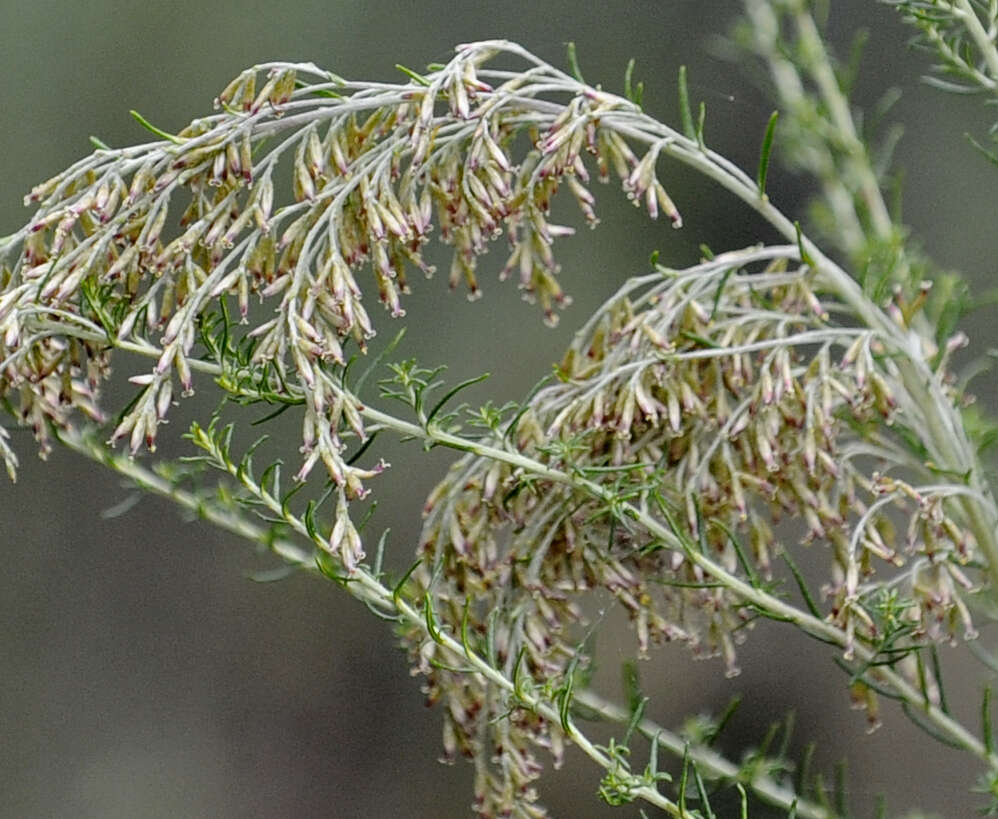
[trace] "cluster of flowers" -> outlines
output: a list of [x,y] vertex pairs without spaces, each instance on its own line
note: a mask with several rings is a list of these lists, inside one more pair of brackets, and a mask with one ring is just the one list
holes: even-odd
[[[883,621],[877,602],[884,589],[895,589],[907,637],[891,643],[893,650],[973,630],[961,595],[971,585],[962,568],[975,557],[974,538],[951,517],[952,495],[961,489],[937,484],[893,430],[912,423],[894,397],[900,388],[881,339],[869,331],[834,324],[839,306],[814,292],[814,271],[798,262],[796,246],[730,252],[683,271],[669,271],[629,282],[579,333],[560,367],[561,382],[540,390],[497,446],[509,446],[560,472],[566,479],[541,479],[523,469],[471,454],[458,462],[429,498],[421,547],[425,560],[418,579],[442,621],[481,640],[504,673],[537,681],[565,681],[587,663],[581,600],[601,590],[616,598],[635,626],[639,656],[655,642],[684,640],[698,657],[722,655],[729,674],[737,673],[735,648],[755,615],[743,599],[690,558],[699,549],[728,573],[760,588],[772,588],[775,559],[787,550],[772,528],[780,515],[804,523],[796,538],[826,547],[831,564],[823,590],[827,619],[847,634],[846,657],[857,643],[874,647],[896,623]],[[457,672],[445,649],[414,634],[414,654],[432,700],[446,700],[446,745],[476,758],[486,815],[504,815],[514,800],[529,799],[538,763],[530,747],[558,745],[559,726],[497,719],[510,707],[483,678]],[[666,539],[641,524],[651,519],[676,537]],[[894,537],[897,521],[907,517],[906,537]],[[876,700],[866,697],[872,720]]]
[[[44,455],[52,429],[68,427],[77,413],[103,425],[99,396],[115,349],[156,363],[129,378],[140,390],[109,434],[135,451],[154,446],[159,425],[200,369],[240,399],[302,404],[302,482],[320,462],[338,491],[329,548],[351,572],[364,555],[347,507],[385,465],[362,468],[344,460],[345,439],[365,438],[364,408],[342,378],[346,344],[363,347],[374,331],[363,300],[365,273],[392,315],[401,316],[408,264],[432,274],[421,253],[434,225],[454,251],[449,280],[477,297],[476,259],[505,233],[510,253],[501,275],[513,275],[552,323],[563,296],[551,244],[571,229],[548,222],[552,197],[566,186],[591,226],[596,223],[589,173],[605,181],[616,175],[630,200],[679,227],[682,219],[656,173],[660,153],[695,157],[745,199],[769,208],[760,187],[697,142],[643,115],[635,102],[588,87],[511,44],[497,41],[460,47],[454,60],[404,84],[351,83],[306,64],[270,63],[242,73],[217,98],[222,110],[154,143],[118,150],[102,148],[29,194],[38,209],[28,226],[0,241],[0,399],[34,430]],[[641,655],[655,642],[683,640],[700,656],[722,655],[735,674],[735,646],[754,615],[732,583],[770,590],[780,546],[772,529],[780,515],[804,521],[806,541],[827,546],[831,567],[823,590],[827,619],[844,634],[845,651],[875,651],[892,629],[905,629],[891,651],[973,630],[963,599],[978,546],[954,508],[975,490],[932,473],[911,442],[933,440],[933,422],[901,383],[913,383],[894,359],[915,303],[897,301],[858,328],[851,281],[824,289],[802,246],[747,250],[630,282],[580,331],[560,368],[561,381],[537,393],[493,446],[507,450],[509,460],[469,456],[458,462],[429,499],[416,584],[441,626],[464,637],[516,684],[568,692],[587,666],[581,595],[604,589],[630,614]],[[561,757],[562,728],[518,707],[419,629],[405,635],[431,700],[445,702],[445,750],[476,758],[478,810],[485,815],[541,815],[532,784],[539,773],[538,746]],[[497,53],[527,61],[529,68],[513,72],[484,66]],[[275,189],[282,158],[290,155],[291,189],[284,204]],[[16,460],[0,427],[0,454],[13,478]],[[544,466],[540,474],[510,463],[515,456]],[[253,297],[272,309],[258,322]],[[938,362],[941,400],[951,403]],[[889,617],[878,601],[891,594]]]
[[[399,316],[407,263],[431,274],[420,253],[435,220],[442,240],[455,248],[449,283],[466,282],[471,297],[477,296],[476,259],[504,231],[512,248],[502,276],[516,271],[526,297],[539,301],[549,322],[564,300],[551,247],[554,238],[572,231],[547,221],[552,197],[562,183],[569,188],[590,224],[596,222],[584,154],[591,154],[604,181],[614,168],[629,196],[680,225],[679,215],[655,173],[660,141],[639,158],[613,125],[641,113],[633,102],[586,87],[510,44],[507,49],[536,63],[526,72],[482,70],[481,63],[508,45],[494,42],[459,48],[454,61],[403,85],[351,83],[307,65],[273,63],[243,72],[216,99],[223,112],[196,121],[167,140],[120,150],[103,148],[32,191],[25,202],[40,204],[32,222],[0,244],[0,255],[15,261],[0,274],[0,392],[33,428],[45,452],[51,424],[65,426],[76,409],[101,422],[97,388],[109,376],[109,353],[115,346],[157,358],[155,367],[132,378],[143,392],[112,432],[112,440],[128,439],[131,451],[154,444],[158,427],[174,400],[174,381],[185,395],[193,390],[192,370],[230,367],[227,361],[205,362],[199,341],[199,319],[232,296],[245,323],[252,295],[278,301],[270,317],[243,333],[253,349],[248,368],[270,369],[261,390],[305,399],[302,480],[320,459],[333,479],[353,496],[363,494],[362,475],[341,460],[340,430],[364,438],[356,402],[330,373],[344,361],[343,344],[349,339],[362,348],[373,333],[357,272],[369,268],[383,303]],[[275,201],[274,173],[281,158],[291,151],[292,202]]]

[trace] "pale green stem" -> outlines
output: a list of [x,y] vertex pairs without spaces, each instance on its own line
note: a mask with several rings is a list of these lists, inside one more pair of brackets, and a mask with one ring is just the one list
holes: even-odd
[[[697,549],[687,547],[672,530],[647,513],[629,503],[615,504],[621,512],[635,521],[647,532],[671,548],[683,551],[687,557],[746,603],[755,606],[768,615],[791,622],[809,634],[836,645],[853,655],[861,667],[873,663],[877,658],[875,653],[862,644],[853,644],[847,633],[834,625],[803,611],[735,576]],[[504,462],[558,483],[571,486],[610,503],[615,501],[613,493],[601,485],[582,477],[562,472],[521,454],[464,439],[437,429],[432,425],[427,429],[400,420],[372,408],[366,408],[362,413],[371,420],[385,425],[405,435],[469,452],[487,459]],[[988,750],[982,742],[962,725],[926,699],[925,695],[892,668],[882,665],[871,665],[868,674],[891,688],[898,696],[953,742],[976,756],[993,769],[998,769],[998,754]]]
[[998,85],[998,48],[993,38],[988,35],[969,0],[957,0],[954,4],[958,10],[966,28],[971,36],[988,67],[990,83],[986,86],[993,91]]
[[[267,529],[247,520],[235,510],[223,508],[175,485],[132,458],[119,454],[75,431],[61,431],[59,437],[70,449],[117,472],[142,490],[168,499],[221,529],[252,542],[262,544],[285,561],[312,572],[319,572],[313,552],[287,539],[270,537]],[[800,797],[790,789],[761,773],[748,777],[734,764],[707,747],[687,744],[679,735],[644,719],[637,727],[647,737],[679,758],[686,755],[707,775],[748,785],[762,800],[787,810],[796,805],[797,815],[805,819],[833,819],[833,813]],[[436,632],[439,642],[473,666],[476,672],[517,698],[526,707],[540,714],[553,725],[561,724],[561,715],[557,707],[520,686],[485,661],[482,657],[446,632]],[[343,587],[360,601],[397,614],[409,624],[418,627],[427,639],[433,639],[425,615],[360,566]],[[226,463],[228,472],[250,492],[303,537],[312,540],[304,523],[286,511],[281,503],[233,464]],[[629,722],[631,715],[591,691],[578,691],[574,696],[576,701],[616,722]],[[613,767],[613,761],[596,746],[569,720],[569,738],[606,771]],[[630,792],[680,819],[686,819],[677,806],[653,788],[641,785]]]
[[[607,770],[614,768],[614,762],[578,729],[570,718],[563,721],[558,708],[505,676],[459,640],[444,631],[430,632],[425,615],[362,568],[357,568],[344,586],[349,593],[363,602],[374,604],[385,610],[394,611],[409,624],[418,627],[427,639],[433,639],[470,664],[476,672],[515,697],[524,707],[541,715],[552,725],[565,725],[569,739],[597,764]],[[253,542],[268,543],[275,554],[295,564],[316,571],[315,558],[299,546],[284,540],[270,540],[265,529],[244,520],[232,511],[218,509],[192,493],[182,490],[139,464],[71,431],[62,431],[59,439],[73,450],[112,469],[130,480],[143,490],[165,497],[197,514],[217,526]],[[273,497],[244,474],[240,474],[237,465],[226,463],[229,473],[303,537],[311,539],[304,523],[284,509],[279,499]],[[680,819],[693,819],[693,815],[651,787],[636,786],[629,792]]]
[[[916,342],[908,337],[871,302],[853,278],[827,258],[814,244],[805,238],[804,245],[836,292],[869,327],[882,331],[906,354],[898,364],[904,383],[917,407],[922,408],[930,439],[924,442],[939,466],[958,474],[969,473],[969,484],[986,502],[963,498],[958,502],[986,559],[994,597],[998,595],[998,512],[981,467],[951,404],[941,392],[937,380],[926,364]],[[824,43],[810,14],[801,2],[795,5],[794,18],[807,52],[812,58],[808,66],[831,116],[831,120],[856,161],[853,170],[859,174],[862,194],[878,238],[889,238],[893,224],[874,173],[868,162],[865,148],[857,133],[847,100],[841,92]],[[767,202],[763,202],[735,178],[727,180],[714,176],[719,182],[756,210],[790,240],[796,236],[796,229],[790,221]],[[967,0],[958,0],[966,26],[986,59],[993,75],[998,78],[998,51]],[[768,5],[759,4],[755,11],[771,11]],[[767,21],[770,26],[777,25],[774,18]]]
[[[647,718],[643,718],[634,727],[650,741],[680,758],[686,753],[695,760],[699,770],[710,777],[748,785],[759,798],[770,804],[788,810],[794,808],[799,819],[831,819],[836,815],[833,811],[808,801],[803,801],[795,791],[779,784],[773,778],[761,773],[748,774],[741,768],[708,747],[688,743],[682,737]],[[619,706],[606,700],[591,690],[577,692],[575,699],[581,704],[611,721],[629,724],[634,715]]]
[[[445,432],[432,423],[426,427],[403,420],[370,406],[364,406],[360,413],[369,421],[394,431],[402,436],[437,444],[492,460],[506,463],[530,474],[583,492],[612,504],[669,548],[684,552],[688,558],[745,602],[776,618],[792,622],[807,633],[838,646],[855,657],[861,666],[876,660],[876,654],[862,644],[855,644],[845,631],[755,587],[728,571],[697,549],[688,547],[671,529],[647,513],[630,504],[618,503],[611,490],[580,475],[566,473],[516,451],[500,448]],[[956,744],[972,753],[994,769],[998,769],[998,757],[962,725],[926,699],[925,695],[893,669],[883,665],[871,666],[869,673],[888,686],[911,707],[921,712],[926,720]],[[809,243],[807,252],[820,258],[819,264],[823,270],[826,264],[839,272],[844,290],[855,298],[858,285]],[[868,323],[876,327],[876,319],[882,315],[863,297],[857,304],[870,314]],[[964,497],[960,500],[972,513],[982,505],[972,497]],[[769,205],[755,197],[758,206],[773,209],[771,221],[784,218]],[[933,427],[933,434],[944,438],[956,430]],[[930,419],[935,417],[931,411],[935,406],[927,394],[924,409]],[[200,369],[220,374],[220,367],[206,362]],[[155,356],[155,348],[140,347],[133,351]],[[988,564],[994,570],[997,562]]]
[[[822,252],[814,242],[802,235],[801,243],[826,285],[854,314],[864,325],[879,333],[903,355],[895,361],[914,406],[921,411],[926,427],[927,439],[923,442],[933,458],[935,467],[957,474],[968,473],[968,485],[990,501],[985,505],[968,497],[959,501],[975,539],[985,558],[994,596],[998,597],[998,514],[981,466],[963,428],[962,422],[918,348],[920,339],[913,339],[872,302],[853,278]],[[708,149],[701,150],[694,141],[677,139],[662,150],[717,182],[758,213],[787,239],[793,241],[797,240],[797,229],[793,222],[767,199],[760,196],[754,183],[740,172],[732,172],[724,158]],[[620,131],[643,141],[652,141],[644,130],[624,126]],[[647,125],[658,124],[648,117]]]
[[832,122],[847,144],[847,149],[853,160],[853,169],[858,176],[863,200],[867,207],[876,235],[882,239],[889,237],[893,230],[893,223],[882,195],[879,183],[868,161],[866,148],[857,132],[847,99],[842,93],[830,61],[824,42],[810,13],[800,4],[797,8],[794,19],[807,53],[814,56],[808,66],[831,116]]
[[[994,587],[998,590],[998,546],[995,508],[961,423],[914,341],[870,301],[859,285],[805,237],[800,241],[829,289],[852,309],[859,320],[891,342],[903,356],[896,364],[913,403],[922,411],[928,438],[925,443],[937,466],[959,473],[969,470],[968,484],[990,502],[981,503],[968,496],[961,499],[968,523],[986,559]],[[759,213],[791,242],[797,240],[796,226],[757,191],[756,183],[724,158],[680,136],[641,113],[628,112],[619,116],[608,114],[605,121],[615,120],[616,130],[639,141],[657,143],[663,151],[719,183]],[[616,503],[617,508],[671,548],[683,550],[689,559],[747,603],[770,615],[792,622],[803,630],[853,652],[861,665],[875,658],[866,646],[851,646],[846,632],[757,588],[730,573],[696,549],[686,547],[669,528],[632,505]],[[604,501],[617,503],[611,491],[578,475],[565,473],[518,453],[467,440],[430,426],[428,430],[368,407],[362,411],[368,420],[417,438],[507,463],[533,475],[578,489]],[[887,685],[940,732],[996,769],[998,758],[961,725],[950,718],[893,669],[879,665],[868,673]],[[440,641],[451,650],[467,658],[483,675],[509,691],[514,684],[447,634]],[[349,586],[356,596],[383,605],[392,593],[371,576],[360,571]],[[611,761],[572,727],[571,739],[605,768]],[[524,702],[552,721],[561,721],[556,709],[532,696]],[[678,807],[652,789],[639,795],[677,816]],[[102,448],[103,455],[89,454],[127,475],[126,459],[118,460]],[[401,600],[397,611],[408,620],[423,622],[422,614]],[[155,347],[118,341],[118,346],[146,356],[154,353]],[[177,502],[201,509],[203,502],[193,496],[180,497],[165,483]],[[219,369],[204,362],[196,368],[219,375]],[[146,482],[147,488],[162,494],[164,490]],[[297,529],[304,524],[288,521]]]

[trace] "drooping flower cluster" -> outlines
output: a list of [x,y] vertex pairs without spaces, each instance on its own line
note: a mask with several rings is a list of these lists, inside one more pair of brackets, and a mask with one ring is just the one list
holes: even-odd
[[[798,262],[796,246],[727,253],[688,270],[662,272],[629,283],[580,331],[560,367],[560,383],[542,389],[496,445],[530,456],[566,477],[546,479],[497,460],[469,455],[456,464],[428,499],[421,551],[426,561],[418,578],[441,622],[477,636],[506,673],[558,686],[587,664],[582,601],[609,592],[633,621],[640,656],[654,643],[682,640],[699,656],[723,655],[729,673],[737,673],[735,649],[755,615],[742,598],[691,558],[698,550],[731,575],[760,588],[769,587],[785,551],[776,522],[787,517],[792,529],[781,537],[821,546],[829,560],[822,615],[847,635],[846,657],[857,643],[874,648],[887,639],[892,651],[972,630],[963,596],[971,584],[963,568],[975,557],[975,543],[950,506],[963,489],[934,478],[894,430],[918,436],[921,420],[898,405],[897,379],[883,340],[868,330],[838,325],[832,319],[840,306],[816,293],[814,271]],[[485,680],[455,671],[445,649],[412,633],[417,666],[427,675],[429,696],[446,701],[446,745],[475,757],[485,815],[503,815],[518,798],[528,799],[538,764],[531,747],[556,744],[558,727],[530,721],[522,731],[496,719],[510,707]],[[881,599],[892,591],[898,608],[886,619]],[[671,533],[668,539],[642,525],[643,515]]]
[[[101,422],[97,396],[115,346],[157,359],[154,367],[132,378],[143,392],[111,433],[113,439],[128,439],[132,453],[153,442],[174,398],[175,383],[190,394],[197,369],[214,373],[226,389],[304,403],[302,479],[320,459],[333,479],[353,495],[362,494],[361,474],[342,461],[340,433],[364,437],[358,402],[345,392],[335,371],[344,363],[344,343],[364,344],[374,331],[363,299],[365,267],[392,315],[401,315],[407,265],[432,273],[421,252],[436,221],[441,239],[455,248],[449,279],[477,296],[476,259],[504,232],[512,249],[502,275],[515,273],[527,297],[539,301],[549,322],[565,298],[558,283],[551,242],[571,230],[548,222],[551,199],[561,185],[568,187],[591,225],[595,223],[586,154],[604,181],[615,170],[629,196],[679,225],[679,215],[656,174],[656,160],[671,131],[623,136],[618,131],[640,119],[640,109],[630,101],[585,86],[509,43],[497,42],[460,47],[452,63],[400,85],[347,82],[309,64],[269,64],[242,72],[217,98],[223,112],[197,120],[164,141],[118,150],[103,148],[32,191],[26,201],[40,204],[30,224],[0,244],[0,253],[14,261],[0,277],[0,392],[32,426],[45,452],[49,425],[65,426],[76,409]],[[528,71],[510,72],[482,68],[482,63],[502,50],[531,62]],[[253,295],[274,305],[270,316],[241,332],[228,318],[236,314],[246,323]],[[279,162],[291,153],[292,198],[284,205],[274,185]],[[640,159],[632,147],[634,138],[651,146]],[[204,339],[205,327],[222,328],[212,344]],[[220,304],[234,299],[219,322]]]
[[[631,617],[642,656],[656,642],[683,640],[700,656],[722,655],[734,674],[735,646],[756,614],[738,588],[776,593],[777,559],[791,555],[776,525],[781,518],[802,521],[804,540],[827,551],[830,566],[820,606],[846,653],[895,660],[926,641],[973,633],[964,599],[978,546],[987,554],[991,505],[977,480],[957,480],[966,449],[944,373],[946,356],[908,323],[926,297],[897,295],[884,311],[828,260],[812,266],[806,238],[796,246],[747,250],[631,282],[580,331],[560,367],[560,383],[542,390],[491,444],[511,457],[466,457],[430,497],[415,584],[427,618],[405,634],[431,700],[445,703],[445,750],[475,757],[477,806],[483,815],[542,815],[533,788],[543,747],[560,760],[565,728],[527,709],[432,639],[435,628],[457,635],[517,687],[568,707],[589,670],[582,600],[595,592],[613,597]],[[754,181],[701,143],[652,120],[632,101],[587,86],[506,42],[460,46],[454,60],[404,84],[351,83],[305,64],[270,63],[242,73],[217,98],[221,111],[155,143],[120,150],[102,149],[31,192],[39,210],[25,228],[0,242],[0,397],[47,449],[51,428],[65,428],[78,412],[103,425],[99,396],[115,349],[154,362],[129,378],[140,390],[107,433],[136,451],[152,445],[179,389],[189,394],[200,370],[237,400],[301,406],[301,482],[321,463],[336,492],[336,516],[320,538],[311,506],[299,522],[275,491],[257,485],[249,492],[335,557],[319,566],[381,583],[360,570],[364,547],[348,508],[385,464],[362,468],[343,457],[347,438],[365,441],[365,408],[351,390],[345,364],[350,344],[363,349],[374,330],[363,297],[369,281],[392,314],[401,316],[407,266],[433,273],[421,254],[434,226],[454,251],[448,280],[478,296],[477,258],[504,233],[510,248],[504,268],[552,322],[565,298],[557,281],[552,241],[571,230],[548,222],[552,197],[567,186],[589,225],[596,222],[590,176],[618,178],[631,201],[678,227],[682,219],[657,175],[658,156],[668,152],[694,165],[758,209],[789,238],[793,225],[766,200],[763,177]],[[232,476],[241,477],[211,426],[191,438]],[[508,71],[484,66],[496,53],[528,61],[526,70]],[[0,427],[0,454],[13,478],[16,459]],[[873,715],[875,695],[857,678],[854,692]],[[986,509],[969,533],[963,500]],[[283,199],[276,185],[286,156],[292,188]],[[929,407],[914,397],[928,384]],[[955,441],[951,458],[932,464]]]

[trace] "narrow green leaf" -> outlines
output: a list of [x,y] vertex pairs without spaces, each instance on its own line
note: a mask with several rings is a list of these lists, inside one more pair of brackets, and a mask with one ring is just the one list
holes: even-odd
[[717,819],[711,807],[705,784],[696,764],[692,764],[694,778],[702,809],[704,813],[705,819]]
[[766,757],[769,753],[769,749],[773,742],[779,730],[780,726],[780,722],[774,722],[769,725],[765,734],[754,753],[756,757],[761,759]]
[[726,587],[725,583],[718,581],[683,581],[662,579],[658,581],[664,586],[678,588],[705,589],[722,588]]
[[697,126],[696,127],[696,139],[701,150],[705,150],[704,130],[706,113],[706,106],[705,102],[701,102],[699,106]]
[[570,734],[571,730],[571,725],[570,718],[574,684],[574,676],[576,665],[574,659],[570,664],[566,672],[566,678],[564,683],[558,694],[558,701],[560,722],[562,729],[566,734]]
[[139,124],[154,134],[171,142],[178,145],[183,144],[186,140],[175,135],[173,135],[153,125],[147,120],[137,111],[133,109],[129,112]]
[[934,739],[949,747],[964,750],[963,746],[956,742],[948,736],[943,734],[926,720],[919,712],[918,710],[912,707],[906,702],[902,702],[901,705],[903,711],[913,723]]
[[404,74],[418,84],[424,87],[428,87],[432,84],[426,78],[414,71],[400,64],[396,64],[395,68]]
[[387,527],[382,533],[376,547],[374,561],[372,567],[372,572],[374,576],[380,578],[382,575],[382,569],[385,546],[391,529]]
[[741,543],[732,530],[724,523],[719,519],[711,522],[725,533],[736,552],[737,557],[751,585],[756,588],[760,588],[761,582],[758,574],[749,559]]
[[[900,701],[901,697],[898,693],[878,683],[865,673],[870,664],[865,664],[861,670],[855,671],[844,661],[839,657],[833,657],[833,662],[850,676],[850,683],[859,681],[880,695],[888,699]],[[824,641],[832,645],[837,645],[828,641]]]
[[855,32],[850,47],[850,52],[848,58],[837,73],[837,81],[844,97],[848,97],[851,93],[858,75],[863,51],[869,39],[869,29],[861,28]]
[[103,142],[101,139],[94,135],[90,135],[89,138],[90,143],[96,148],[100,150],[111,150],[110,146]]
[[433,605],[432,596],[428,590],[424,596],[424,615],[428,634],[437,644],[442,644],[443,640],[437,621]]
[[810,591],[802,574],[796,564],[787,552],[784,550],[782,555],[790,570],[793,575],[807,607],[810,613],[814,616],[820,619],[823,617]]
[[651,698],[644,697],[639,700],[636,708],[633,709],[631,718],[628,724],[623,740],[624,745],[628,744],[643,718],[645,707]]
[[243,455],[237,470],[237,477],[241,480],[252,480],[252,461],[255,451],[271,437],[266,434],[261,436],[252,443]]
[[256,426],[267,422],[279,416],[289,409],[294,404],[290,403],[283,403],[275,410],[258,419],[250,422],[250,426]]
[[232,324],[228,308],[228,300],[222,297],[218,302],[220,310],[221,324],[221,330],[217,346],[218,360],[218,364],[223,364],[225,357],[231,353],[230,346],[230,336]]
[[399,581],[394,587],[392,592],[393,604],[397,610],[401,610],[401,602],[402,592],[406,583],[415,571],[421,564],[423,560],[416,560],[405,573]]
[[318,548],[315,551],[315,562],[321,573],[328,578],[343,586],[350,582],[350,578],[341,573],[341,568],[337,561],[324,549]]
[[694,497],[693,502],[696,516],[697,536],[697,541],[701,554],[708,555],[710,548],[706,539],[706,528],[701,506],[698,498]]
[[761,198],[766,199],[766,182],[770,158],[776,126],[779,116],[779,112],[774,110],[769,118],[762,145],[757,174],[757,182],[758,192]]
[[577,58],[576,47],[574,41],[570,41],[566,43],[567,57],[572,74],[577,81],[581,83],[585,83]]
[[795,221],[794,224],[799,254],[801,261],[806,264],[812,267],[816,267],[814,260],[805,249],[802,230],[799,221]]
[[[379,352],[371,363],[357,380],[354,384],[352,390],[356,395],[360,395],[362,389],[365,383],[370,376],[376,369],[380,369],[386,357],[393,353],[401,341],[405,333],[405,328],[402,328],[386,346]],[[344,379],[349,365],[349,363],[344,371]]]
[[526,651],[526,647],[521,647],[518,653],[514,666],[512,677],[514,688],[514,695],[521,700],[523,696],[521,692],[523,689],[521,682],[526,677],[523,673],[524,665],[523,661]]
[[691,140],[697,138],[697,132],[694,126],[688,90],[687,79],[687,70],[685,65],[681,65],[679,69],[678,82],[678,89],[680,112],[680,119],[684,135]]
[[824,779],[820,771],[814,775],[814,783],[813,788],[814,796],[814,800],[828,811],[832,811],[833,809],[828,797],[828,793]]
[[695,342],[703,348],[712,349],[717,349],[721,346],[714,341],[706,337],[687,330],[681,330],[679,334],[682,337]]
[[[315,88],[309,91],[312,96],[336,99],[344,99],[343,95],[328,89]],[[309,87],[307,83],[301,80],[296,80],[296,88],[304,88]]]
[[629,710],[633,713],[638,707],[641,702],[645,700],[641,688],[639,671],[636,663],[630,660],[623,663],[622,668],[623,683]]
[[364,603],[367,609],[377,618],[387,622],[398,623],[402,621],[401,615],[387,613],[379,608],[373,603],[369,601],[365,601]]
[[[324,71],[327,81],[331,82],[338,85],[346,85],[346,79],[330,71]],[[311,92],[317,96],[331,96],[342,99],[342,95],[339,95],[325,89],[316,89]],[[308,88],[310,84],[305,81],[300,79],[295,79],[295,85],[296,89]]]
[[990,162],[998,167],[998,153],[989,150],[975,139],[971,134],[965,132],[964,136],[972,146],[976,149]]
[[102,509],[99,514],[100,518],[105,520],[116,518],[124,514],[134,507],[143,497],[137,491],[128,495],[120,502],[108,508]]
[[315,508],[315,501],[310,499],[307,504],[303,517],[303,521],[309,536],[313,541],[318,542],[322,540],[317,530],[314,518]]
[[469,641],[468,631],[470,616],[471,596],[466,597],[463,609],[461,625],[461,640],[466,656],[470,658],[474,653]]
[[633,83],[633,71],[635,64],[634,58],[630,58],[625,73],[624,83],[625,87],[625,97],[634,103],[640,108],[643,97],[643,82]]
[[809,788],[808,780],[810,779],[811,768],[816,750],[816,743],[810,742],[805,747],[799,765],[799,775],[796,790],[802,795],[806,795]]
[[460,383],[447,392],[432,408],[426,419],[427,427],[433,419],[446,403],[453,397],[461,391],[477,383],[484,381],[490,377],[490,373],[484,373],[482,375],[468,379]]
[[686,816],[687,812],[686,807],[686,794],[690,761],[689,754],[689,744],[685,744],[684,749],[680,780],[678,787],[678,803],[680,816]]
[[931,699],[925,665],[922,653],[920,652],[915,655],[916,659],[916,665],[918,685],[923,697],[925,708],[931,707]]
[[499,607],[494,607],[489,612],[486,619],[485,646],[485,659],[491,665],[495,666],[498,662],[497,658],[496,641],[496,629],[500,611]]
[[287,564],[271,569],[249,573],[248,577],[251,581],[262,584],[266,583],[277,582],[286,578],[295,572],[299,570],[299,566],[292,564]]
[[781,758],[787,758],[789,750],[790,743],[793,733],[795,722],[795,711],[789,710],[783,722],[783,738],[777,756]]
[[834,768],[835,808],[838,815],[843,816],[847,814],[846,762],[843,760],[837,763]]
[[734,716],[742,701],[742,696],[736,693],[729,701],[721,715],[717,720],[712,734],[707,745],[712,745],[720,735],[730,720]]
[[[114,339],[117,333],[118,324],[107,313],[99,287],[93,279],[87,278],[82,283],[80,291],[82,298],[96,317],[98,322],[107,335],[108,340]],[[47,283],[50,274],[47,274],[44,279]],[[39,287],[44,287],[44,284]]]
[[293,497],[306,486],[306,483],[301,482],[284,495],[281,501],[282,516],[286,519],[294,516],[290,508],[290,502]]
[[458,674],[464,674],[473,673],[477,670],[471,666],[460,667],[447,664],[435,659],[430,659],[429,663],[431,667],[442,670]]
[[[720,301],[727,283],[730,278],[735,272],[735,268],[729,268],[724,273],[719,280],[718,285],[715,291],[710,318],[713,320],[717,313]],[[707,258],[711,258],[709,255]]]
[[362,444],[358,451],[345,460],[348,465],[353,465],[365,452],[373,443],[378,435],[378,430],[368,435],[367,439]]
[[948,706],[942,675],[941,665],[936,644],[930,645],[929,654],[932,667],[932,672],[938,690],[940,710],[948,716],[950,712]]

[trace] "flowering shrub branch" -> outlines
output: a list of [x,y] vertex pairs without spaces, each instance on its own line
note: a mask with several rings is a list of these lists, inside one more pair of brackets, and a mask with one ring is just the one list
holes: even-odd
[[[772,129],[755,179],[707,147],[687,111],[679,132],[645,114],[633,92],[621,97],[587,85],[511,43],[497,40],[459,46],[453,60],[399,84],[350,82],[309,64],[267,63],[242,72],[216,99],[218,110],[173,136],[136,117],[162,139],[122,150],[104,147],[32,191],[25,201],[38,207],[29,224],[0,243],[0,395],[16,422],[32,429],[44,456],[54,439],[297,565],[315,568],[396,625],[431,702],[443,703],[445,756],[467,755],[475,764],[475,805],[482,815],[544,816],[535,788],[545,750],[559,765],[568,742],[605,769],[600,795],[612,805],[642,799],[677,817],[694,815],[686,806],[688,772],[709,812],[703,780],[734,783],[799,816],[829,817],[834,810],[796,795],[778,758],[740,767],[644,719],[642,703],[621,710],[592,689],[584,600],[605,591],[631,618],[639,658],[659,643],[681,640],[699,657],[722,656],[728,675],[738,672],[736,649],[759,617],[785,622],[835,647],[872,729],[879,724],[879,695],[899,700],[925,728],[970,753],[998,780],[990,726],[980,739],[950,715],[925,657],[937,642],[976,637],[972,600],[998,586],[998,513],[964,418],[949,361],[966,337],[930,333],[932,302],[911,258],[898,250],[876,288],[851,276],[770,201],[764,189]],[[463,384],[436,399],[436,374],[413,363],[393,364],[372,401],[349,365],[374,334],[364,295],[372,286],[392,316],[402,317],[407,268],[434,273],[421,254],[433,229],[454,250],[447,283],[478,297],[477,259],[502,234],[510,251],[503,269],[553,324],[565,302],[552,245],[572,228],[550,223],[550,201],[566,187],[589,225],[597,225],[591,182],[615,179],[634,204],[680,228],[682,219],[659,174],[659,160],[678,160],[714,180],[765,218],[789,243],[720,253],[682,271],[661,266],[624,284],[579,330],[550,382],[521,404],[470,412],[448,408]],[[365,529],[362,504],[387,464],[367,454],[374,435],[383,432],[465,452],[428,497],[417,563],[405,577],[389,581]],[[289,486],[276,462],[258,474],[252,461],[260,440],[238,457],[222,412],[188,432],[197,455],[149,469],[140,462],[176,403],[210,378],[230,402],[293,409],[301,420],[301,457]],[[829,126],[847,135],[845,155],[861,144],[826,54],[811,55],[810,74],[775,58],[780,4],[747,3],[757,34],[748,49],[767,58],[798,127],[811,100],[799,79],[811,76]],[[826,172],[823,193],[845,225],[837,247],[853,260],[901,236],[882,204],[879,179],[864,154],[853,179]],[[783,516],[804,521],[804,539],[827,554],[826,583],[813,593],[794,563],[797,546],[773,526]],[[113,359],[141,363],[128,379],[138,392],[114,417],[101,404]],[[622,741],[598,747],[578,727],[586,712],[626,725]],[[631,771],[627,743],[639,733],[650,741],[651,761],[642,773]],[[676,794],[656,762],[659,748],[685,759]],[[803,41],[821,44],[809,14],[786,3]],[[194,490],[206,469],[217,469],[224,492]],[[18,460],[0,427],[0,453],[13,480]],[[275,180],[287,165],[292,189],[283,197]],[[780,576],[796,581],[798,595],[784,592]]]

